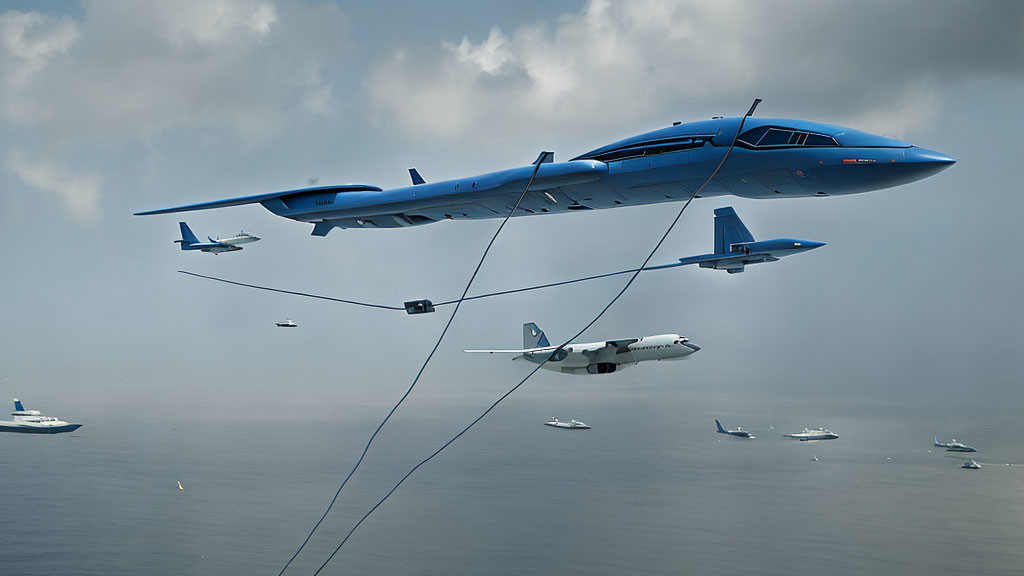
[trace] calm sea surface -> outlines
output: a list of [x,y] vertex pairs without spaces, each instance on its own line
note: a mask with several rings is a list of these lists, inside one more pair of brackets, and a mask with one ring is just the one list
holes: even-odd
[[[781,414],[713,413],[694,393],[665,402],[645,394],[576,400],[572,410],[553,414],[552,405],[570,405],[564,397],[555,402],[536,391],[508,402],[410,480],[356,534],[328,566],[326,574],[549,574],[557,571],[596,574],[1024,574],[1024,466],[1024,439],[1021,423],[1011,420],[996,428],[978,420],[950,423],[923,415],[854,417],[839,409],[826,420],[805,421]],[[5,512],[0,528],[0,574],[276,574],[320,514],[385,408],[333,419],[293,417],[183,420],[126,418],[117,414],[59,415],[87,424],[75,434],[49,437],[0,434],[0,486]],[[478,407],[400,410],[316,537],[287,574],[311,574],[350,527],[402,474],[474,415]],[[961,461],[931,448],[932,434],[951,436],[943,427],[959,429],[964,440],[980,448],[981,471],[960,470]],[[801,443],[780,436],[806,426],[825,425],[841,435],[835,442]],[[758,437],[750,442],[712,433],[716,414],[730,427],[750,428]],[[554,430],[540,424],[551,416],[580,419],[594,426],[590,431]]]

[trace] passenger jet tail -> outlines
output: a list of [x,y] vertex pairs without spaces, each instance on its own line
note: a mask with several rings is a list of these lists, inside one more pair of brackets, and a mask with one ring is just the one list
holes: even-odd
[[523,325],[523,349],[531,349],[550,346],[550,344],[543,331],[534,323],[527,323]]
[[727,430],[723,428],[723,427],[718,419],[715,419],[716,424],[717,428],[717,431],[721,433],[727,433]]

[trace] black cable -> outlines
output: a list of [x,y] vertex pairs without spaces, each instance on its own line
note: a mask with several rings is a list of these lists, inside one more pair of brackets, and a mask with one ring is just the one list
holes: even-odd
[[[474,300],[512,294],[577,283],[631,273],[641,271],[657,270],[669,268],[683,266],[681,262],[667,264],[651,267],[647,267],[641,270],[636,269],[632,269],[595,275],[569,280],[537,285],[515,289],[494,292],[471,296],[464,298],[464,300]],[[432,304],[436,307],[452,304],[457,301],[445,301]]]
[[413,473],[440,453],[453,443],[487,415],[500,403],[524,384],[562,349],[577,338],[598,321],[627,290],[663,243],[679,220],[690,203],[717,174],[731,153],[742,130],[746,117],[750,116],[761,100],[756,99],[747,114],[742,117],[736,132],[724,156],[715,169],[699,188],[695,190],[681,208],[663,235],[646,257],[640,268],[634,270],[633,274],[625,285],[613,299],[581,330],[557,347],[545,361],[538,365],[524,378],[495,401],[479,416],[429,456],[418,463],[396,483],[394,487],[367,512],[358,521],[315,573],[316,576],[321,572],[363,522],[397,490]]
[[331,510],[342,490],[364,459],[372,443],[380,431],[403,402],[410,395],[427,366],[439,347],[459,310],[462,300],[468,292],[491,248],[505,225],[519,207],[525,196],[533,183],[540,168],[549,152],[542,152],[536,162],[530,178],[516,203],[495,231],[482,254],[460,298],[439,337],[409,387],[381,422],[368,440],[361,455],[352,469],[341,484],[321,517],[314,526],[301,545],[280,571],[278,576],[282,576],[289,566],[304,548]]
[[[179,273],[229,284],[267,291],[300,296],[366,307],[398,311],[406,311],[404,307],[358,301],[276,288],[229,280],[221,278],[187,271],[179,270]],[[637,268],[594,275],[568,280],[530,286],[475,295],[455,300],[449,300],[433,303],[434,307],[451,305],[463,301],[475,300],[549,288],[583,282],[636,272]],[[645,267],[642,271],[651,271],[684,266],[681,262]]]
[[367,307],[382,309],[404,311],[404,307],[393,306],[356,301],[295,291],[267,287],[224,279],[182,270],[178,270],[179,273],[239,286],[248,287],[260,290],[289,294],[343,303]]

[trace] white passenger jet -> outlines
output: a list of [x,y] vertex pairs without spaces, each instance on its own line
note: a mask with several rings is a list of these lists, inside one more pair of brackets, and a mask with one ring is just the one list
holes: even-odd
[[521,358],[533,363],[542,364],[544,369],[567,374],[605,374],[620,371],[641,361],[654,360],[682,360],[702,348],[677,334],[666,334],[589,343],[573,343],[560,347],[551,345],[542,330],[534,323],[523,324],[523,349],[513,350],[464,350],[468,353],[490,353],[515,354],[513,361]]

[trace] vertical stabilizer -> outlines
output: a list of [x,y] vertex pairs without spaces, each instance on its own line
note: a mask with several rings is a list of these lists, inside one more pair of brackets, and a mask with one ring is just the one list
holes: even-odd
[[937,435],[935,435],[934,438],[934,446],[940,446],[940,443],[937,437]]
[[20,400],[14,397],[14,401],[15,411],[23,411],[25,410]]
[[720,254],[729,253],[731,244],[754,242],[754,239],[731,206],[728,206],[714,210],[715,218],[715,245],[714,254]]
[[199,243],[199,241],[188,226],[186,222],[179,222],[182,238],[182,239],[175,242],[181,244],[181,249],[186,250],[189,245]]
[[719,420],[715,418],[715,422],[717,427],[717,431],[721,433],[727,433],[726,429],[724,429]]
[[523,348],[528,349],[551,346],[543,331],[534,323],[527,323],[523,325]]

